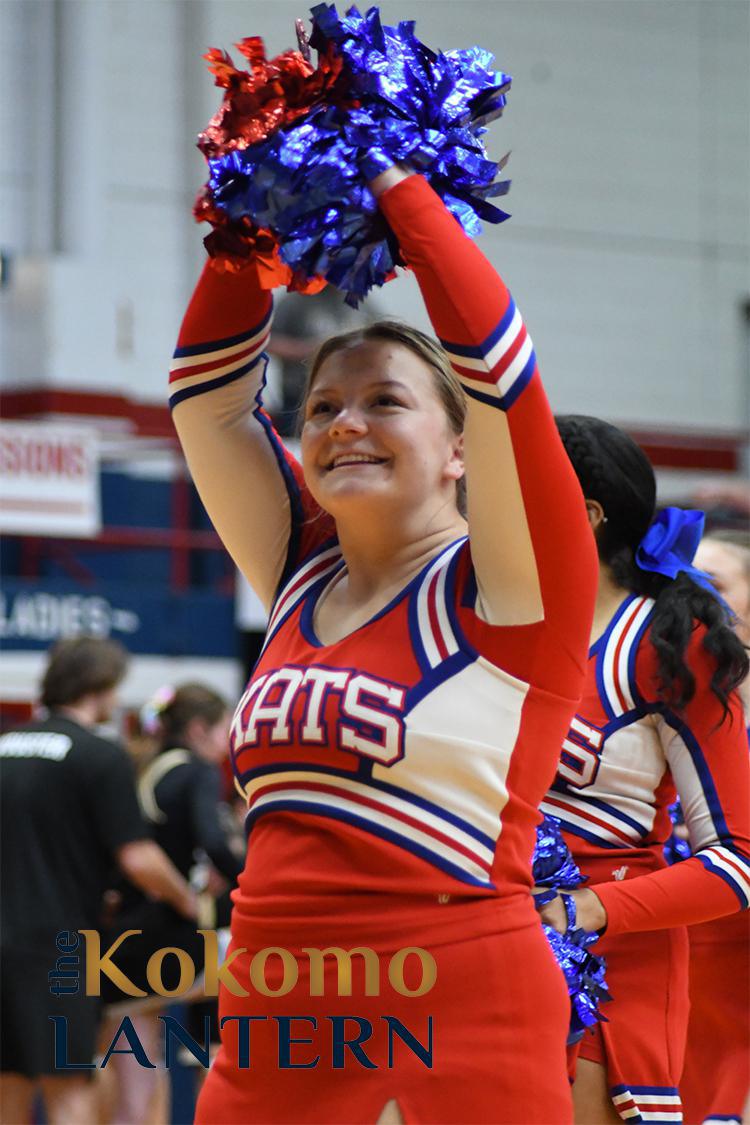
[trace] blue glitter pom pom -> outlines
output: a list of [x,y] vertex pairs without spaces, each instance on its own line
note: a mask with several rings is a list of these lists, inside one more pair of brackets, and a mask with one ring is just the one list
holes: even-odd
[[[598,939],[598,933],[590,933],[576,926],[574,919],[568,926],[564,934],[547,925],[542,927],[558,963],[564,974],[571,1002],[571,1018],[568,1043],[573,1044],[581,1038],[586,1027],[606,1018],[599,1012],[599,1005],[611,998],[605,983],[606,964],[603,958],[590,952],[588,947]],[[581,874],[562,835],[559,822],[556,818],[545,815],[536,830],[536,843],[533,860],[533,877],[536,888],[545,887],[544,891],[535,890],[535,904],[540,907],[556,898],[559,892],[574,890],[588,879]]]
[[407,162],[426,177],[470,236],[479,234],[482,221],[501,222],[509,216],[489,201],[508,192],[509,182],[496,182],[504,163],[488,160],[482,139],[487,123],[502,114],[511,77],[492,70],[492,56],[480,47],[436,54],[416,38],[412,20],[392,27],[382,24],[376,7],[362,15],[355,7],[340,17],[333,4],[320,4],[312,9],[313,27],[310,43],[324,59],[334,52],[343,62],[342,71],[326,98],[292,126],[276,131],[264,141],[210,160],[209,191],[215,204],[233,219],[248,218],[277,237],[281,259],[305,277],[321,276],[346,293],[348,303],[354,305],[374,286],[381,286],[401,261],[398,246],[365,183],[394,163]]
[[554,899],[559,891],[574,889],[586,881],[587,877],[583,876],[573,858],[561,832],[559,822],[556,818],[545,815],[536,830],[536,842],[533,859],[533,876],[535,888],[544,887],[548,889],[543,892],[535,891],[535,902],[540,906]]
[[590,952],[588,948],[600,935],[579,929],[567,930],[563,935],[550,926],[543,925],[543,929],[557,961],[564,974],[571,1002],[571,1017],[567,1042],[570,1046],[580,1040],[586,1028],[600,1021],[606,1022],[606,1018],[600,1011],[600,1004],[611,999],[605,980],[606,963],[603,958]]

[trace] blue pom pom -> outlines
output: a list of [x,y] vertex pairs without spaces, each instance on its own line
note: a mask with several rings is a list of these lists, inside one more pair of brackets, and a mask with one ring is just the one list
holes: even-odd
[[605,982],[606,963],[605,959],[590,952],[588,948],[600,935],[579,929],[568,930],[563,934],[544,924],[543,929],[558,964],[564,975],[571,1003],[571,1017],[567,1044],[573,1044],[581,1038],[586,1028],[600,1020],[606,1022],[606,1018],[600,1011],[600,1004],[612,999]]
[[425,176],[470,236],[479,234],[482,221],[497,223],[509,217],[489,200],[508,191],[509,183],[496,181],[503,164],[488,160],[482,139],[486,123],[502,114],[511,78],[492,69],[492,56],[481,48],[435,54],[416,38],[411,20],[392,27],[382,24],[376,7],[362,15],[354,7],[341,17],[332,4],[320,4],[312,9],[314,27],[310,42],[323,55],[333,47],[345,65],[327,104],[318,105],[295,125],[271,135],[267,140],[210,161],[209,189],[216,204],[234,220],[246,216],[276,235],[282,260],[305,277],[322,276],[347,294],[347,301],[354,306],[374,286],[382,285],[400,260],[397,244],[365,183],[392,164],[406,161]]
[[[599,1011],[599,1004],[610,998],[604,978],[606,965],[604,959],[590,952],[588,948],[600,935],[585,931],[571,923],[569,915],[569,924],[564,935],[546,924],[543,928],[556,959],[565,977],[571,1001],[571,1019],[568,1043],[576,1043],[587,1027],[604,1018]],[[559,892],[573,890],[588,879],[581,874],[562,835],[559,822],[556,818],[545,815],[536,830],[536,843],[533,861],[533,875],[535,886],[548,888],[543,892],[535,892],[535,904],[539,907],[557,897]]]
[[559,891],[574,889],[586,881],[587,877],[583,876],[573,858],[560,830],[560,821],[546,814],[536,828],[536,842],[533,859],[533,878],[535,887],[547,887],[547,892],[535,892],[535,901],[538,907],[553,900]]

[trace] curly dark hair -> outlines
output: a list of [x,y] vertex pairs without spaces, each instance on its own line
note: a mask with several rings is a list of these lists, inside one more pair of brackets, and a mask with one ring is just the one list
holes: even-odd
[[684,657],[697,621],[707,628],[702,644],[716,662],[709,687],[720,702],[726,718],[729,696],[748,674],[748,654],[731,627],[723,603],[683,573],[673,580],[660,574],[642,570],[635,563],[635,553],[656,512],[656,483],[653,469],[643,450],[623,431],[601,419],[582,415],[563,415],[556,418],[559,433],[586,498],[599,502],[607,519],[598,526],[596,538],[600,561],[609,567],[615,581],[624,588],[655,600],[650,637],[658,658],[659,698],[679,712],[695,697],[696,680]]

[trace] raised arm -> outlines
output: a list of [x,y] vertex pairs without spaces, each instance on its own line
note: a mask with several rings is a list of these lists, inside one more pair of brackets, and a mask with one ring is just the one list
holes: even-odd
[[422,177],[391,169],[373,183],[380,205],[419,284],[434,328],[449,354],[467,397],[465,441],[469,525],[480,615],[492,625],[528,625],[541,622],[556,633],[562,647],[581,665],[585,657],[596,585],[596,555],[578,482],[563,448],[538,374],[533,348],[520,315],[502,280]]
[[170,403],[176,428],[196,487],[218,534],[237,565],[268,609],[295,547],[294,539],[302,527],[305,499],[299,467],[288,454],[260,405],[271,319],[271,296],[259,288],[253,272],[219,273],[207,264],[197,285],[182,324],[170,374]]

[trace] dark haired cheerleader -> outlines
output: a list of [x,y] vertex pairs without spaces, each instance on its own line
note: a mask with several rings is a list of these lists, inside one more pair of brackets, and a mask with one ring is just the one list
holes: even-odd
[[[679,1087],[687,1025],[687,925],[745,909],[750,901],[750,771],[742,709],[735,690],[748,671],[747,656],[706,576],[690,564],[702,531],[702,514],[669,507],[654,518],[656,489],[652,467],[639,447],[621,430],[593,417],[563,416],[557,426],[582,486],[600,558],[600,577],[585,693],[563,748],[556,780],[541,808],[559,819],[574,857],[593,888],[572,893],[582,927],[606,932],[593,949],[607,959],[607,979],[613,1000],[606,1008],[607,1021],[587,1030],[580,1045],[574,1095],[577,1122],[642,1121],[658,1125],[681,1120]],[[661,849],[671,830],[668,809],[676,791],[680,794],[694,858],[667,869]],[[565,912],[559,899],[543,909],[545,920],[563,929]]]

